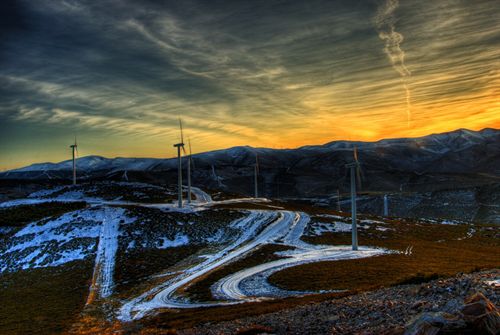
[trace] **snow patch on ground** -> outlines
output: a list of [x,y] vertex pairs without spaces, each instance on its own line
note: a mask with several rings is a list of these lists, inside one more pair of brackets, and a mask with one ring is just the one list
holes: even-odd
[[214,235],[209,237],[205,239],[206,242],[211,243],[218,243],[224,240],[224,230],[220,229],[219,229]]
[[473,236],[476,232],[476,229],[474,227],[470,227],[467,232],[465,236],[459,238],[456,240],[463,240],[473,237]]
[[486,284],[492,286],[494,286],[496,288],[500,288],[500,279],[494,279],[496,280],[485,281]]
[[15,229],[15,227],[0,227],[0,235],[7,234],[9,233]]
[[189,244],[189,239],[187,235],[180,234],[178,233],[173,240],[169,240],[168,238],[164,237],[161,238],[161,242],[158,246],[159,249],[166,249],[168,248],[181,246]]
[[59,186],[49,189],[45,189],[31,193],[32,194],[28,195],[28,198],[32,198],[45,197],[50,195],[56,192],[60,191],[66,187],[67,186]]
[[96,241],[101,233],[101,224],[109,213],[114,213],[116,219],[125,219],[124,209],[116,208],[92,208],[74,211],[64,214],[54,219],[46,219],[31,223],[18,231],[6,241],[0,244],[0,272],[41,267],[57,266],[71,261],[84,259],[93,254],[96,249]]
[[329,218],[339,220],[346,219],[346,217],[338,216],[340,215],[324,214],[318,214],[314,216],[324,218]]
[[381,221],[365,219],[363,219],[359,220],[360,223],[365,224],[385,224],[385,222]]
[[443,221],[439,222],[440,224],[451,225],[458,225],[459,223],[458,221],[452,220],[441,220]]
[[128,223],[135,220],[125,217],[125,209],[113,207],[105,207],[103,210],[103,220],[100,228],[99,239],[94,269],[93,284],[90,289],[91,291],[91,296],[93,296],[92,291],[98,292],[100,297],[105,298],[111,295],[113,291],[113,279],[115,264],[115,258],[118,247],[119,227],[121,221]]
[[[325,233],[332,232],[334,233],[351,232],[352,226],[350,223],[341,222],[337,221],[337,222],[330,223],[316,222],[312,224],[311,229],[310,235],[317,236],[319,236]],[[362,228],[360,227],[358,226],[358,228]]]

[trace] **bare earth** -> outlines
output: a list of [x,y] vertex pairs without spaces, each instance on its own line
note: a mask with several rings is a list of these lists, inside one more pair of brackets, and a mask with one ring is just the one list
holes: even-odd
[[435,280],[427,283],[414,285],[403,285],[355,295],[344,298],[302,306],[274,313],[214,324],[207,323],[191,329],[187,329],[177,332],[181,334],[220,334],[251,333],[294,334],[400,334],[403,327],[409,323],[422,312],[446,312],[452,314],[462,307],[465,298],[476,292],[481,292],[498,308],[500,301],[500,289],[486,282],[500,278],[500,270],[496,269],[469,274],[461,274],[453,278]]

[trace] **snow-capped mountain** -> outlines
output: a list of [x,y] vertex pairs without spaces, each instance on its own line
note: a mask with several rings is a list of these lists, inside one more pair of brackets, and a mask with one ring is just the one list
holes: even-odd
[[[353,160],[353,148],[357,146],[364,176],[363,191],[430,191],[441,189],[474,186],[500,182],[500,130],[490,129],[475,131],[461,129],[456,131],[415,138],[388,139],[375,142],[334,141],[323,145],[307,146],[294,149],[274,149],[243,146],[192,155],[194,160],[193,182],[201,186],[246,194],[253,194],[253,168],[256,153],[259,157],[260,170],[259,181],[262,195],[270,197],[309,197],[329,195],[338,190],[347,190],[349,181],[345,165]],[[96,156],[88,156],[77,159],[77,168],[80,180],[107,179],[176,183],[176,159],[130,158],[116,158],[112,159]],[[70,180],[72,163],[68,160],[58,163],[43,163],[1,173],[0,179],[18,179],[45,180],[49,179]]]
[[[89,172],[103,170],[146,170],[150,169],[161,160],[152,158],[119,158],[109,159],[104,157],[91,155],[76,159],[77,170]],[[72,170],[72,159],[57,163],[40,163],[9,171],[10,172],[24,172],[57,171]]]

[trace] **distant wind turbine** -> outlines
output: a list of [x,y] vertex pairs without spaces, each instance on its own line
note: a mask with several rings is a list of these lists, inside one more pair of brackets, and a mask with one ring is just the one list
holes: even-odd
[[188,204],[192,203],[191,202],[191,167],[195,168],[194,167],[194,163],[192,160],[192,152],[190,139],[188,139],[189,153],[189,158],[187,164],[188,185]]
[[73,185],[76,185],[76,160],[75,160],[78,153],[76,135],[75,138],[74,144],[70,145],[70,147],[72,151],[72,163],[73,181]]
[[184,153],[185,153],[185,151],[183,139],[183,133],[182,122],[180,118],[179,119],[179,123],[181,139],[180,143],[174,144],[175,145],[173,146],[177,148],[178,164],[178,207],[181,208],[183,207],[182,188],[182,169],[181,152],[181,148]]
[[255,155],[256,161],[254,167],[254,197],[257,198],[258,198],[258,182],[259,166],[258,159],[258,155],[256,152],[256,157]]
[[357,225],[357,219],[356,214],[357,216],[356,199],[356,180],[361,187],[360,164],[358,158],[357,148],[354,146],[353,154],[354,158],[354,162],[346,165],[346,167],[350,169],[350,177],[351,199],[351,206],[352,228],[352,250],[358,250]]
[[388,215],[389,210],[388,209],[388,196],[386,193],[384,196],[384,217],[387,217]]
[[340,213],[341,210],[340,201],[340,192],[338,188],[337,191],[337,209]]

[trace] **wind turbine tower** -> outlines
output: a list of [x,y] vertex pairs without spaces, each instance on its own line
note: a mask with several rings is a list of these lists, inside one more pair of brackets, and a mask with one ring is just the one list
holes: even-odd
[[360,165],[358,160],[357,149],[355,146],[353,151],[354,157],[354,162],[346,165],[346,167],[350,169],[350,180],[351,202],[351,206],[352,228],[352,250],[358,250],[357,224],[357,219],[356,196],[356,180],[361,181],[360,174]]
[[386,193],[384,196],[384,217],[387,217],[388,215],[389,210],[388,209],[388,196]]
[[74,144],[70,145],[70,147],[72,151],[72,163],[73,181],[73,185],[76,185],[76,156],[78,151],[77,150],[77,141],[75,136],[75,139]]
[[340,213],[341,210],[340,199],[340,193],[338,188],[337,191],[337,209]]
[[258,156],[256,153],[256,162],[254,166],[254,197],[257,198],[258,198],[258,177],[259,169]]
[[182,167],[181,152],[181,148],[184,153],[185,153],[183,138],[183,134],[182,123],[181,119],[179,119],[179,123],[180,129],[181,139],[180,143],[174,144],[175,145],[173,146],[177,148],[178,164],[178,207],[181,208],[183,207],[182,188]]
[[191,175],[192,157],[192,152],[190,139],[188,139],[189,153],[189,158],[187,164],[188,185],[188,192],[187,199],[188,204],[191,204]]

